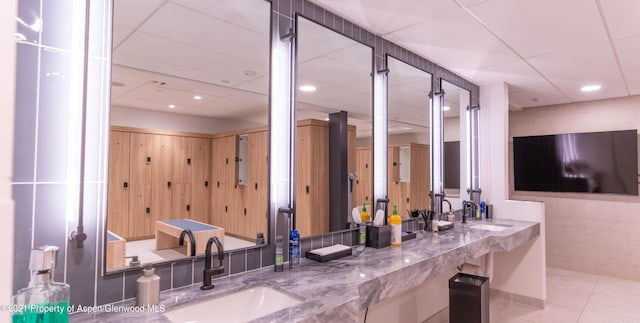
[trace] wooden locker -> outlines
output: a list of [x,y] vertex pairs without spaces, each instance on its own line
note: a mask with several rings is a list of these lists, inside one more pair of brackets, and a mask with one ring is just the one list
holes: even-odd
[[192,138],[191,183],[191,218],[197,221],[208,223],[210,222],[211,205],[212,193],[211,188],[212,184],[211,173],[211,140],[206,138]]
[[165,220],[175,218],[173,215],[172,202],[173,187],[175,183],[172,177],[173,173],[173,159],[174,137],[165,135],[154,135],[152,142],[152,184],[152,213],[155,220]]
[[411,208],[425,209],[430,207],[430,200],[429,196],[430,186],[430,161],[429,146],[418,144],[411,144],[411,179],[409,191]]
[[296,227],[302,236],[309,236],[329,232],[329,192],[328,169],[329,165],[328,154],[328,127],[326,122],[315,120],[305,120],[298,123],[296,153]]
[[356,147],[356,171],[358,175],[358,178],[355,182],[353,194],[353,201],[354,205],[362,205],[362,203],[366,201],[368,205],[368,209],[370,213],[374,212],[372,206],[372,163],[371,165],[372,157],[372,149],[368,147]]
[[179,136],[172,136],[173,145],[172,154],[172,178],[174,183],[191,183],[192,175],[193,151],[193,141],[195,138]]
[[152,156],[153,146],[152,142],[154,135],[139,133],[131,133],[130,136],[130,180],[130,184],[134,185],[143,184],[152,184],[152,168],[153,158]]
[[130,164],[130,135],[128,132],[112,131],[110,133],[109,158],[108,191],[107,208],[107,229],[112,232],[122,237],[129,237],[129,188],[130,182],[129,178]]
[[210,224],[221,227],[227,229],[227,214],[226,207],[228,191],[228,184],[220,183],[215,183],[211,188],[212,194],[211,207]]
[[153,209],[151,201],[151,184],[134,184],[129,187],[130,192],[129,215],[129,236],[124,238],[128,240],[147,239],[154,237],[155,221],[153,214]]
[[172,211],[170,214],[170,219],[190,219],[192,214],[191,205],[191,184],[178,183],[172,184],[172,188],[171,205]]

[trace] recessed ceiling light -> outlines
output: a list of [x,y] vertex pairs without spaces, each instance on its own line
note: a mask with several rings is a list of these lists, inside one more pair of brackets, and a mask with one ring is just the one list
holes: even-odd
[[173,104],[169,104],[171,105],[168,105],[168,108],[173,109],[177,107]]
[[304,92],[312,92],[316,91],[316,87],[312,85],[303,85],[299,87],[300,90]]
[[449,111],[450,109],[450,107],[448,106],[444,106],[443,109],[443,111]]
[[200,100],[203,98],[199,95],[195,95],[193,98],[196,100]]
[[326,117],[328,118],[325,118],[325,121],[330,121],[330,118]]
[[251,70],[248,70],[243,72],[245,76],[247,76],[251,77],[256,75],[256,72]]
[[589,92],[596,91],[601,89],[601,85],[588,85],[581,87],[581,91],[584,92]]

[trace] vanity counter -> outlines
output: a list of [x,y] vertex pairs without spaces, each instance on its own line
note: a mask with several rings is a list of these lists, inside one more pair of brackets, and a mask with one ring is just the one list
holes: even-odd
[[[470,220],[467,224],[456,223],[453,229],[442,232],[426,232],[418,231],[415,239],[404,241],[401,247],[389,247],[381,249],[367,248],[357,257],[347,257],[322,263],[302,258],[300,270],[296,271],[273,272],[273,267],[268,267],[245,273],[214,280],[215,289],[203,292],[197,284],[161,293],[160,304],[169,309],[176,305],[203,300],[210,297],[220,296],[253,286],[268,286],[301,296],[303,300],[300,304],[284,309],[253,322],[296,322],[300,321],[319,322],[357,322],[360,311],[385,299],[395,296],[466,262],[490,252],[502,252],[509,251],[540,235],[540,223],[495,219],[491,222]],[[169,322],[161,313],[100,313],[89,314],[79,313],[71,316],[71,322],[140,322]],[[480,224],[509,225],[499,232],[471,227]],[[114,306],[131,306],[133,301],[114,304]],[[211,319],[215,321],[215,313],[211,313]]]

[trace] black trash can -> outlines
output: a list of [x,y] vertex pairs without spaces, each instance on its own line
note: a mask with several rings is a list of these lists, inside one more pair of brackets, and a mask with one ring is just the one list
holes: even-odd
[[489,282],[487,277],[478,276],[462,273],[458,273],[449,280],[449,311],[450,323],[490,323],[489,310]]

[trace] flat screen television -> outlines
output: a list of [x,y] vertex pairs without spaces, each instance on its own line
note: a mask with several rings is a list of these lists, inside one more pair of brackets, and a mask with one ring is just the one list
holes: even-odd
[[571,192],[606,193],[629,195],[638,195],[638,161],[637,130],[625,130],[601,132],[574,133],[537,136],[513,137],[514,171],[515,191]]

